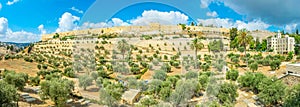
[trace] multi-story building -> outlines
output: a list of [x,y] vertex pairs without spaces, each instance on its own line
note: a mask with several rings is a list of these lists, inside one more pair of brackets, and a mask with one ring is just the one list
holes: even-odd
[[268,50],[273,50],[274,53],[281,54],[286,54],[290,52],[294,52],[295,39],[292,37],[290,37],[287,35],[282,36],[280,32],[278,32],[278,34],[271,37],[267,39],[267,46]]

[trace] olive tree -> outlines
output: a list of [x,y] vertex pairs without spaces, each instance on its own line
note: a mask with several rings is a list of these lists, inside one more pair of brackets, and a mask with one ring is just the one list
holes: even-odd
[[12,106],[12,104],[14,101],[18,101],[18,97],[17,90],[13,85],[7,83],[7,82],[0,80],[0,105],[1,107]]
[[79,76],[79,87],[85,88],[84,89],[85,91],[87,87],[91,85],[92,85],[93,78],[92,78],[88,75],[81,75],[83,76]]

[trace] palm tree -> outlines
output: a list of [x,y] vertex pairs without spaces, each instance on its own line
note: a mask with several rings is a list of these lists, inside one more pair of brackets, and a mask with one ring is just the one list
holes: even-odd
[[[238,34],[237,38],[237,42],[244,47],[245,51],[243,52],[245,52],[246,62],[247,63],[246,50],[247,45],[253,40],[253,37],[250,35],[248,35],[248,31],[245,29],[243,29],[239,31]],[[248,64],[245,65],[247,66]]]
[[[118,43],[117,47],[121,53],[122,54],[122,58],[124,58],[122,60],[126,59],[125,58],[125,52],[129,50],[130,49],[130,45],[127,43],[125,39],[120,40],[122,41],[118,41]],[[124,61],[123,60],[123,65],[124,65]]]
[[191,49],[195,50],[195,67],[194,67],[196,70],[197,66],[197,62],[198,64],[197,59],[197,51],[203,49],[204,48],[204,44],[200,42],[202,41],[198,38],[194,38],[196,39],[192,40],[192,44],[190,45]]

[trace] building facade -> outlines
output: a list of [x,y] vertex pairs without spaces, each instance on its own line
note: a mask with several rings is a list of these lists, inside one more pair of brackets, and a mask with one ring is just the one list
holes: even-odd
[[267,46],[268,50],[273,50],[274,53],[279,54],[286,54],[290,52],[294,52],[295,39],[292,37],[290,37],[287,35],[282,36],[280,32],[278,32],[278,34],[267,39]]

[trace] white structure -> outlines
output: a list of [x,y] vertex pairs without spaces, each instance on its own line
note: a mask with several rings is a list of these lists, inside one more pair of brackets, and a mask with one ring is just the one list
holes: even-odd
[[280,32],[278,32],[278,34],[267,39],[267,48],[270,49],[268,50],[273,49],[273,52],[279,54],[287,54],[289,52],[293,52],[294,50],[295,41],[293,37],[289,37],[288,35],[284,35],[284,36],[283,38]]
[[286,67],[287,72],[290,73],[300,75],[300,63],[295,63],[297,64],[287,64]]

